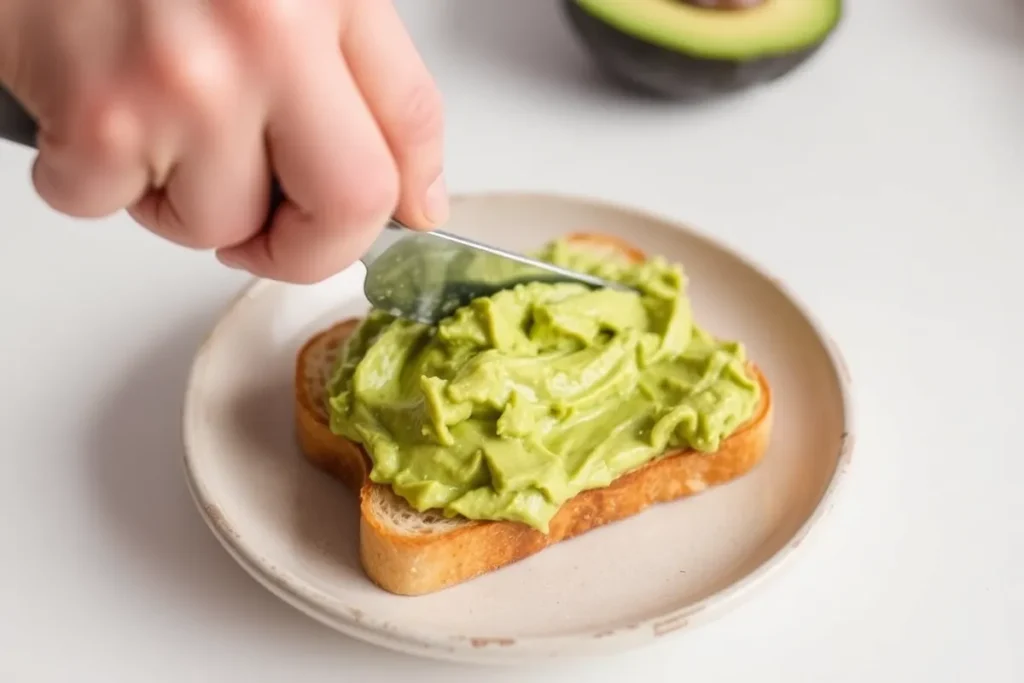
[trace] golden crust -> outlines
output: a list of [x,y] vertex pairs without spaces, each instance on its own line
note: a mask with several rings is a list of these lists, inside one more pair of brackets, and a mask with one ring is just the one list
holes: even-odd
[[749,472],[762,458],[771,436],[773,409],[770,385],[758,367],[750,365],[760,384],[762,396],[756,415],[723,443],[717,452],[706,454],[688,450],[663,456],[621,477],[607,487],[583,492],[566,502],[551,521],[548,535],[522,523],[463,520],[403,530],[394,524],[395,510],[401,515],[416,517],[415,511],[387,487],[368,481],[369,460],[360,446],[331,432],[322,402],[324,387],[309,379],[323,376],[323,369],[314,366],[332,358],[359,321],[346,320],[310,338],[298,353],[295,378],[296,422],[300,447],[308,461],[338,478],[360,496],[360,558],[367,576],[382,589],[401,595],[419,595],[438,591],[529,557],[547,547],[599,527],[634,516],[654,504],[676,500],[729,481]]

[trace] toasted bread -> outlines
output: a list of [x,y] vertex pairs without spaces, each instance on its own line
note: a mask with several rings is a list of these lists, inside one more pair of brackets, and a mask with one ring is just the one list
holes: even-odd
[[[299,446],[310,462],[334,475],[360,496],[360,556],[365,573],[382,589],[400,595],[419,595],[434,592],[479,576],[528,557],[549,546],[607,524],[636,515],[653,504],[675,500],[736,478],[751,470],[762,458],[770,438],[772,425],[772,398],[769,383],[755,364],[749,364],[761,387],[761,399],[755,415],[724,441],[714,454],[686,450],[667,454],[621,477],[605,488],[584,491],[565,503],[551,521],[548,535],[525,524],[448,518],[437,512],[419,513],[386,486],[369,481],[370,461],[360,446],[331,432],[325,390],[346,339],[356,327],[358,320],[345,320],[309,339],[298,353],[295,380],[296,418]],[[604,236],[576,235],[573,239],[640,259],[644,256],[629,245]]]

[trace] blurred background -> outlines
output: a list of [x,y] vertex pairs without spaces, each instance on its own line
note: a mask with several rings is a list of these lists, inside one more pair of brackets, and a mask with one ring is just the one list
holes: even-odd
[[[854,372],[863,434],[847,486],[857,493],[830,517],[830,530],[737,619],[706,626],[679,640],[595,666],[612,676],[630,676],[652,656],[678,657],[691,670],[715,670],[718,680],[754,680],[776,672],[790,680],[1009,680],[1024,637],[1021,627],[1020,537],[1007,538],[1011,520],[1024,518],[1024,505],[1008,491],[1021,472],[1014,452],[1024,370],[1020,358],[1024,183],[1024,0],[860,0],[846,3],[842,24],[813,57],[783,78],[726,96],[683,101],[635,94],[609,82],[557,0],[396,0],[446,99],[447,175],[452,192],[524,189],[594,196],[663,213],[716,236],[785,278],[837,337]],[[180,404],[191,356],[222,308],[248,278],[219,266],[209,254],[174,249],[121,216],[98,222],[75,222],[50,213],[30,191],[29,152],[0,143],[0,317],[4,322],[0,377],[6,389],[0,425],[10,465],[0,485],[0,563],[5,569],[0,615],[0,671],[41,671],[40,680],[65,680],[84,671],[123,680],[155,680],[154,662],[167,662],[167,680],[282,680],[308,674],[363,680],[391,671],[426,681],[478,680],[478,674],[395,656],[337,637],[271,597],[249,580],[209,535],[180,484]],[[573,668],[529,674],[528,680],[554,680]]]

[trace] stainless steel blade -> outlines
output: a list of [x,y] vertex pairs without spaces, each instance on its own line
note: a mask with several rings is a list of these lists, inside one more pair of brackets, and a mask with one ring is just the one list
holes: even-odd
[[410,229],[393,219],[361,260],[367,268],[363,292],[372,305],[393,315],[426,323],[436,323],[471,301],[526,282],[575,282],[591,288],[608,288],[630,291],[625,285],[569,270],[525,256],[443,231],[423,232]]

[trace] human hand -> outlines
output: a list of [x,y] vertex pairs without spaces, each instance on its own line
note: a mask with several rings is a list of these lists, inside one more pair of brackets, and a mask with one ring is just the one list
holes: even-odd
[[[442,174],[443,116],[439,94],[390,0],[217,0],[75,0],[4,0],[0,5],[0,80],[37,119],[39,154],[33,167],[33,182],[42,199],[59,212],[78,217],[102,217],[124,208],[142,225],[173,242],[196,249],[216,249],[221,261],[263,277],[301,283],[316,282],[357,261],[393,212],[408,226],[428,230],[447,219],[448,203]],[[271,178],[277,178],[287,199],[268,217]]]

